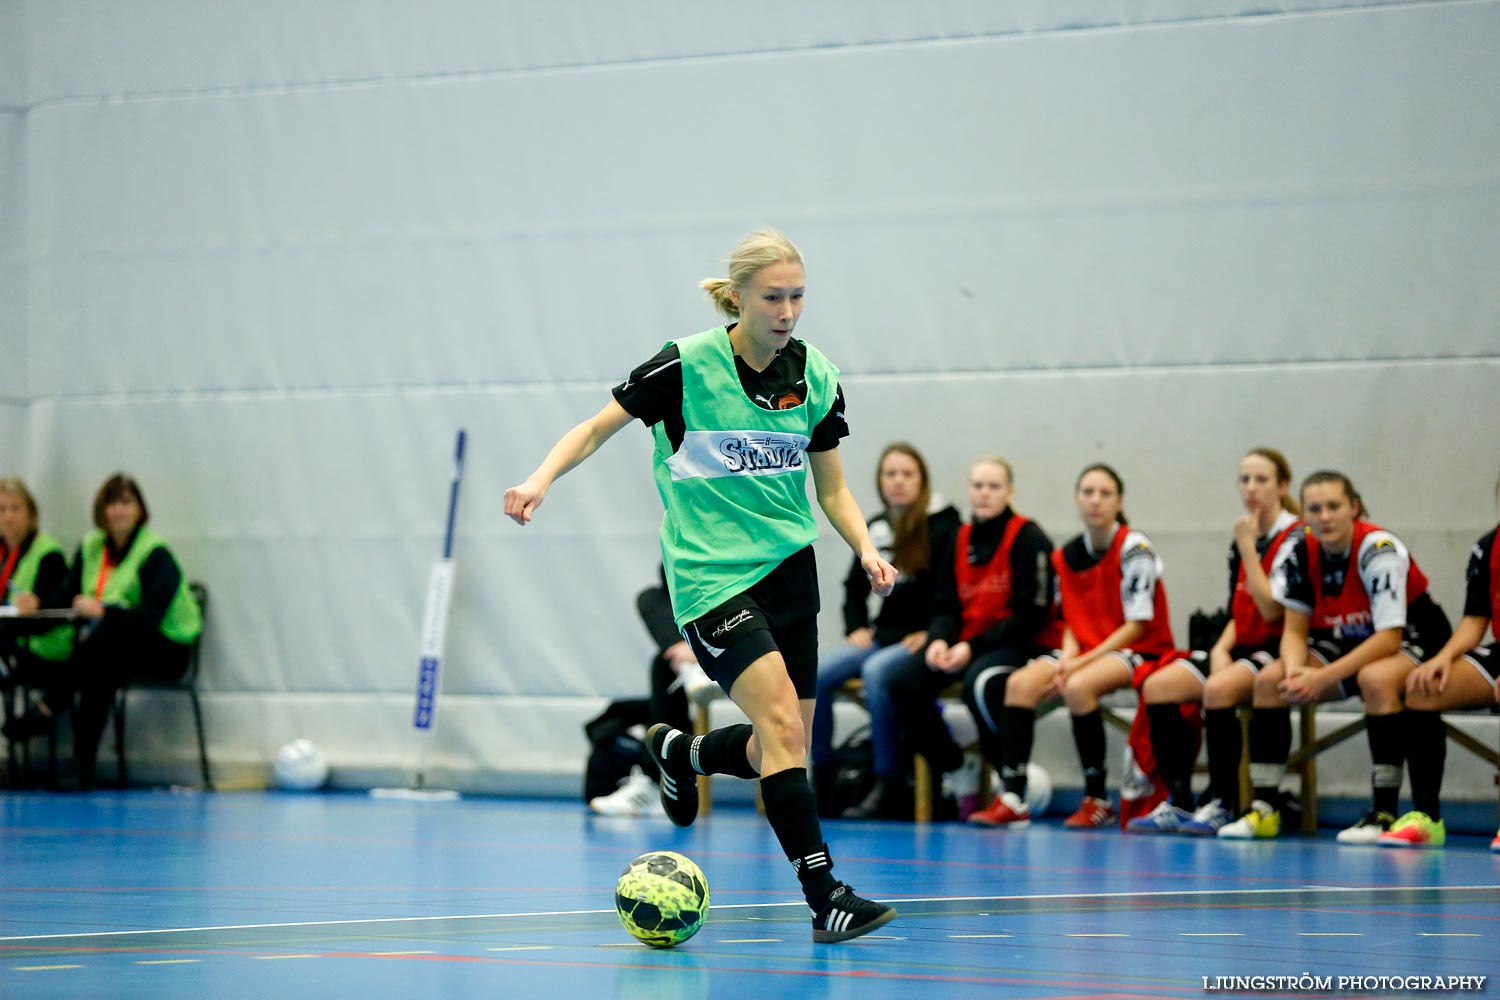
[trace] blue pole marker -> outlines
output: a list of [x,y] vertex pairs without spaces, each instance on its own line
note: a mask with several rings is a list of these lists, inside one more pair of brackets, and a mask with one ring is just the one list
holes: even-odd
[[457,435],[442,555],[433,565],[429,577],[420,651],[419,671],[413,727],[429,733],[433,727],[447,623],[451,604],[454,566],[452,556],[457,507],[463,468],[466,433],[460,428]]
[[433,564],[429,577],[420,651],[419,672],[413,728],[429,733],[433,728],[447,624],[451,603],[454,566],[452,554],[455,521],[463,467],[466,433],[460,428],[457,435],[442,556]]
[[450,801],[460,798],[456,791],[424,788],[428,749],[435,726],[436,705],[440,688],[440,674],[452,593],[454,567],[452,552],[459,489],[462,476],[466,433],[460,428],[457,438],[442,556],[434,562],[430,575],[423,617],[416,702],[412,726],[418,732],[419,758],[413,786],[409,788],[372,788],[369,795],[376,798],[395,798],[422,801]]

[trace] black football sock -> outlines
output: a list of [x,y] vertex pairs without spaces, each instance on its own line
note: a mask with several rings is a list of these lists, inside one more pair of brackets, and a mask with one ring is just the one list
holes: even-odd
[[1286,772],[1286,762],[1289,756],[1292,736],[1290,708],[1264,708],[1256,707],[1252,716],[1249,735],[1252,782],[1255,796],[1278,810],[1283,806],[1280,784]]
[[750,764],[747,755],[747,747],[754,728],[748,724],[738,724],[714,730],[700,737],[693,737],[688,744],[688,760],[694,771],[700,774],[724,774],[753,780],[760,776]]
[[1150,733],[1150,739],[1158,770],[1167,788],[1172,806],[1192,812],[1193,807],[1191,789],[1193,734],[1179,704],[1146,704]]
[[1242,805],[1239,801],[1240,781],[1240,763],[1243,752],[1242,734],[1237,709],[1231,707],[1205,710],[1205,737],[1208,753],[1209,782],[1208,799],[1217,798],[1231,815],[1238,816]]
[[805,769],[798,767],[781,771],[761,778],[760,785],[767,820],[796,873],[809,906],[816,912],[837,884],[831,873],[832,862],[822,837],[814,793],[808,784]]
[[1372,761],[1372,792],[1374,808],[1378,811],[1397,815],[1404,757],[1402,745],[1403,728],[1399,713],[1392,714],[1367,716],[1367,732]]
[[1106,745],[1101,710],[1097,708],[1090,713],[1072,716],[1072,730],[1084,777],[1086,795],[1101,800],[1107,798],[1105,761]]
[[1003,711],[1001,731],[1002,757],[1001,775],[1005,791],[1010,792],[1025,800],[1027,789],[1027,767],[1033,744],[1036,713],[1034,709],[1015,706],[1006,706]]
[[1411,785],[1414,810],[1424,813],[1435,821],[1441,818],[1440,794],[1446,757],[1446,737],[1440,712],[1406,709],[1402,714],[1406,735],[1408,777]]

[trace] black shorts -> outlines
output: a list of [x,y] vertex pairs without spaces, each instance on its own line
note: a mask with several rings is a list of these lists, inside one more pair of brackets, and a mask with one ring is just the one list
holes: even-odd
[[[1408,605],[1408,620],[1403,632],[1399,652],[1416,665],[1420,665],[1447,642],[1452,633],[1451,626],[1441,608],[1428,594],[1422,594]],[[1351,652],[1365,641],[1367,636],[1339,636],[1321,628],[1308,638],[1309,655],[1326,666]],[[1341,698],[1361,697],[1356,673],[1342,681],[1339,690]]]
[[1497,645],[1481,645],[1461,654],[1461,658],[1465,659],[1483,674],[1492,685],[1500,681],[1500,657],[1497,653]]
[[813,549],[809,545],[786,559],[764,579],[687,624],[681,632],[693,650],[700,666],[727,694],[740,675],[761,656],[779,650],[799,699],[815,699],[818,656],[817,617],[819,605]]
[[[1279,657],[1279,648],[1277,644],[1265,645],[1235,645],[1229,652],[1230,664],[1248,669],[1253,676],[1258,676],[1260,670]],[[1205,682],[1211,671],[1210,653],[1206,650],[1193,650],[1188,657],[1177,660],[1198,674],[1200,681]]]
[[[1318,661],[1322,666],[1326,666],[1346,655],[1364,642],[1364,638],[1337,639],[1308,639],[1309,659]],[[1362,697],[1357,672],[1340,682],[1337,696],[1326,700],[1336,700]],[[1416,665],[1424,661],[1427,655],[1422,647],[1403,640],[1399,651]]]

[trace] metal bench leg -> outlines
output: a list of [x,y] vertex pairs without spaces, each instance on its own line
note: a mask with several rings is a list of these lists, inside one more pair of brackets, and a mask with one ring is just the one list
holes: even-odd
[[1311,835],[1317,832],[1318,792],[1316,756],[1367,729],[1367,721],[1363,713],[1354,721],[1321,738],[1317,737],[1316,704],[1300,705],[1300,744],[1298,750],[1288,758],[1287,769],[1297,771],[1301,777],[1302,832]]
[[117,776],[116,783],[119,788],[125,788],[128,784],[128,775],[125,748],[125,724],[126,710],[124,702],[128,695],[127,690],[123,687],[115,696],[113,708],[113,722],[117,763]]
[[933,780],[931,767],[924,756],[917,754],[913,756],[914,788],[914,822],[927,823],[932,821],[932,800]]
[[[1315,835],[1317,831],[1318,798],[1317,763],[1315,754],[1307,757],[1300,767],[1301,779],[1300,792],[1302,813],[1301,830],[1304,835]],[[1299,715],[1299,747],[1310,748],[1316,743],[1316,705],[1308,704],[1301,707]]]
[[1254,790],[1250,775],[1250,744],[1249,735],[1250,721],[1253,709],[1241,706],[1236,715],[1240,726],[1242,751],[1239,768],[1239,793],[1240,813],[1246,812],[1254,798]]
[[197,736],[203,785],[206,790],[212,791],[214,787],[212,782],[209,762],[206,750],[206,740],[200,702],[195,689],[189,687],[188,692],[191,700]]

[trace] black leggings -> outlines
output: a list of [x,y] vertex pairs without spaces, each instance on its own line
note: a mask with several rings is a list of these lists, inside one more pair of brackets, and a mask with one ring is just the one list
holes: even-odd
[[[138,615],[112,608],[97,624],[81,629],[66,674],[69,682],[48,690],[47,704],[56,716],[76,690],[78,700],[74,723],[75,758],[81,777],[92,777],[98,746],[118,689],[131,681],[172,681],[181,677],[189,664],[191,647],[168,640],[156,627]],[[62,695],[61,703],[53,698]]]
[[[925,651],[917,653],[891,671],[889,683],[892,703],[897,711],[903,736],[915,752],[924,756],[936,771],[949,771],[962,764],[962,751],[953,740],[936,701],[942,691],[961,679],[964,683],[964,700],[974,715],[984,757],[997,766],[1000,759],[998,731],[987,723],[992,719],[998,722],[997,711],[1003,707],[1005,680],[1009,672],[1028,661],[1036,653],[1030,648],[1001,647],[977,656],[962,674],[949,674],[933,670],[925,664]],[[983,679],[982,690],[976,690],[976,680]]]

